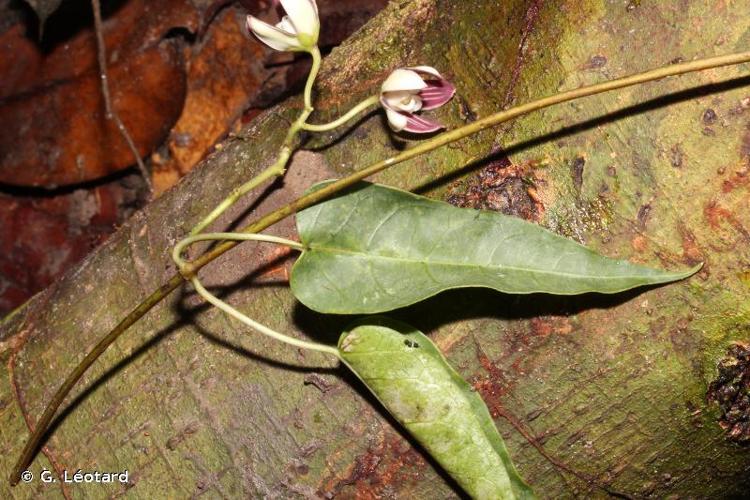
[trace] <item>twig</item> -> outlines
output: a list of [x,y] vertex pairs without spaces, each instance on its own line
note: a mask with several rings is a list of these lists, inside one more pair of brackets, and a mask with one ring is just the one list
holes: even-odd
[[105,105],[106,119],[114,121],[123,138],[126,142],[134,157],[138,168],[151,194],[153,193],[153,185],[150,176],[142,159],[127,129],[112,105],[109,89],[106,56],[106,48],[103,35],[100,0],[91,0],[92,8],[94,16],[94,23],[97,46],[97,54],[100,73],[101,89]]
[[[714,68],[750,62],[750,51],[703,59],[659,68],[627,77],[560,93],[503,111],[499,112],[457,129],[441,134],[395,156],[375,163],[296,200],[258,219],[240,231],[246,233],[257,233],[299,211],[328,198],[340,191],[370,176],[407,160],[520,116],[554,105],[605,92],[672,76]],[[9,478],[11,485],[17,484],[24,469],[34,456],[38,447],[58,409],[70,391],[93,363],[119,336],[174,290],[187,278],[207,264],[237,245],[235,241],[227,241],[218,245],[194,261],[186,264],[186,270],[173,276],[145,299],[133,310],[89,352],[62,384],[40,418]]]

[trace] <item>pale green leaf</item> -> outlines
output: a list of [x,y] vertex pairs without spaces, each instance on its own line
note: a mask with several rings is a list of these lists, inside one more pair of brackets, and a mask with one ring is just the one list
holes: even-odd
[[464,287],[486,287],[507,293],[524,294],[539,292],[568,295],[590,292],[615,293],[636,287],[670,282],[688,277],[701,267],[671,273],[601,256],[574,241],[555,234],[535,224],[494,212],[458,208],[393,188],[367,183],[362,183],[347,193],[304,210],[297,215],[298,232],[306,249],[292,270],[291,287],[296,297],[307,306],[319,312],[348,314],[384,312],[412,304],[448,289]]
[[435,345],[423,334],[407,324],[381,317],[371,317],[357,323],[341,335],[338,348],[342,359],[367,386],[384,406],[455,480],[474,499],[523,499],[534,498],[533,493],[516,471],[486,406],[478,394],[447,362]]

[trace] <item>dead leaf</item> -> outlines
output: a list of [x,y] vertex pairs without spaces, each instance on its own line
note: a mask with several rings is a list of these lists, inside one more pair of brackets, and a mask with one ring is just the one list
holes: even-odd
[[54,281],[62,273],[73,266],[107,238],[117,224],[123,223],[139,205],[145,193],[144,184],[136,173],[95,188],[74,190],[58,194],[28,193],[21,197],[0,192],[0,316],[5,314]]
[[[18,98],[5,101],[0,107],[0,182],[13,185],[45,187],[49,188],[91,180],[116,172],[133,164],[132,153],[113,122],[106,120],[98,75],[91,73]],[[185,74],[180,50],[172,43],[166,43],[130,57],[124,63],[113,66],[109,72],[113,106],[126,126],[140,153],[144,156],[162,143],[179,114],[183,104],[185,92]]]
[[0,101],[18,91],[23,91],[28,82],[36,79],[42,59],[42,54],[38,48],[24,33],[25,29],[24,25],[19,24],[0,35],[0,50],[8,57],[0,57]]
[[241,31],[245,16],[236,9],[226,9],[217,16],[210,27],[200,50],[191,61],[188,77],[188,91],[183,112],[173,129],[169,143],[170,158],[167,162],[154,168],[154,187],[157,195],[169,187],[201,160],[210,149],[227,131],[230,126],[241,114],[251,97],[258,92],[269,72],[263,67],[264,50],[260,44],[251,42]]
[[[20,37],[20,29],[13,29],[0,37],[0,46],[18,48],[20,63],[15,64],[15,57],[0,64],[0,144],[0,182],[17,185],[51,187],[90,180],[125,168],[135,163],[132,155],[115,127],[104,115],[100,93],[95,39],[91,30],[81,33],[43,56],[33,42]],[[198,29],[198,13],[188,0],[130,0],[103,24],[107,49],[110,85],[114,108],[120,115],[141,154],[146,155],[163,142],[169,129],[177,119],[184,100],[185,88],[184,65],[180,48],[174,42],[160,43],[165,34],[175,28]]]

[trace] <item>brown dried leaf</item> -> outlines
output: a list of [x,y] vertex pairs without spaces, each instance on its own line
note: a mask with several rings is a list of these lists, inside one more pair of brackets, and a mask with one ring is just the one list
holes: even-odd
[[[91,31],[83,32],[43,57],[32,42],[22,38],[19,29],[14,29],[0,37],[0,46],[16,47],[20,63],[12,60],[0,64],[0,158],[0,182],[9,184],[50,187],[89,180],[126,168],[134,163],[132,155],[114,125],[105,118],[99,83],[95,36]],[[110,85],[114,107],[127,127],[140,153],[146,155],[160,144],[179,115],[184,100],[185,82],[181,51],[174,43],[160,44],[161,39],[171,29],[179,27],[195,30],[198,24],[198,13],[188,0],[131,0],[103,24],[107,49]]]
[[[114,123],[106,119],[98,76],[92,73],[19,98],[6,101],[0,108],[0,182],[14,185],[52,187],[86,181],[113,173],[133,164],[132,154]],[[127,128],[140,153],[144,155],[161,144],[182,108],[185,91],[184,70],[180,52],[173,43],[168,43],[132,56],[125,62],[112,67],[109,72],[113,106]]]
[[264,51],[260,44],[250,42],[242,32],[243,15],[235,9],[227,9],[219,14],[211,25],[201,49],[191,62],[188,77],[188,92],[182,114],[173,129],[169,143],[170,159],[165,164],[154,166],[154,183],[156,195],[168,188],[200,161],[210,148],[221,138],[247,105],[250,98],[259,91],[269,72],[263,67]]
[[138,205],[143,193],[142,182],[136,173],[117,181],[86,190],[82,189],[55,194],[39,193],[26,193],[23,197],[0,193],[0,316],[5,314],[54,281],[66,270],[73,266],[103,241],[114,231],[115,225],[122,223]]

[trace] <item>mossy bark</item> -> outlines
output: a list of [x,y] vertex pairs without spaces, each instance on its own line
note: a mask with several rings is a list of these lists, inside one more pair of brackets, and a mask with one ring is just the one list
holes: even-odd
[[[679,284],[609,297],[514,297],[488,291],[463,290],[446,293],[396,314],[428,334],[485,399],[522,475],[542,497],[606,495],[606,489],[632,496],[739,496],[750,487],[748,451],[731,443],[717,423],[717,407],[706,403],[705,393],[731,340],[750,341],[750,94],[746,65],[666,80],[549,109],[388,170],[375,180],[470,206],[487,206],[524,216],[610,256],[672,269],[704,261],[700,274]],[[96,498],[121,494],[146,498],[198,495],[292,497],[312,496],[438,498],[457,495],[451,483],[399,430],[353,378],[322,355],[293,350],[261,337],[202,304],[188,288],[158,306],[118,341],[85,378],[30,470],[130,471],[130,485],[21,484],[12,490],[4,480],[39,414],[63,378],[91,346],[147,294],[173,273],[168,249],[236,184],[269,163],[301,101],[295,99],[257,119],[238,137],[231,138],[184,181],[131,220],[100,249],[0,325],[0,355],[6,369],[0,378],[1,496]],[[456,99],[434,114],[451,128],[515,103],[670,63],[750,48],[749,1],[615,1],[393,1],[384,12],[325,60],[317,95],[321,122],[368,96],[393,67],[426,64],[437,67],[458,85]],[[224,286],[224,299],[277,330],[333,343],[349,318],[316,315],[295,302],[284,282],[291,256],[272,248],[243,244],[201,272],[209,286]],[[232,210],[217,226],[248,218],[293,199],[314,181],[352,171],[409,144],[389,133],[380,114],[372,114],[345,134],[311,138],[306,145],[316,152],[297,154],[281,190]],[[295,234],[289,219],[271,231],[284,237]]]

